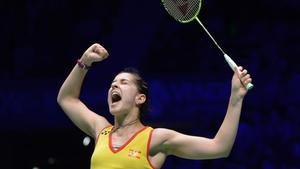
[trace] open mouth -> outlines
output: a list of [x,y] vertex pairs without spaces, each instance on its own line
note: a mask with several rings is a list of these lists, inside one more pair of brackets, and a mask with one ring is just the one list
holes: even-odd
[[121,97],[119,93],[115,92],[113,92],[111,97],[112,99],[112,103],[115,103],[121,100]]

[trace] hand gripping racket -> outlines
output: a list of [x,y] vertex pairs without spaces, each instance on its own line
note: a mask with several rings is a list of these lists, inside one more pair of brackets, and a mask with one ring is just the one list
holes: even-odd
[[[214,43],[223,54],[226,61],[233,71],[237,65],[223,50],[218,44],[209,32],[198,18],[197,16],[199,13],[201,6],[201,4],[202,0],[161,0],[164,6],[167,11],[173,18],[181,23],[188,23],[194,20],[196,20],[202,27],[212,40]],[[251,83],[248,83],[246,87],[248,91],[249,90],[251,89],[255,86]]]

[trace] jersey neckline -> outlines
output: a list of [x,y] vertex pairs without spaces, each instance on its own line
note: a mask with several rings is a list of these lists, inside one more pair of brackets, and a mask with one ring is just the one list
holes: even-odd
[[[145,126],[139,130],[133,135],[120,147],[116,150],[115,151],[112,145],[112,132],[109,133],[109,139],[108,137],[109,141],[109,148],[113,153],[117,153],[123,150],[135,137],[147,128],[149,127],[147,126]],[[113,126],[112,129],[113,131]]]

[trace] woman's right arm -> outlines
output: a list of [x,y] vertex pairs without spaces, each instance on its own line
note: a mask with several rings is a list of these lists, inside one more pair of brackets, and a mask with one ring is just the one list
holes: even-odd
[[[82,84],[86,74],[88,70],[84,68],[77,63],[64,82],[60,89],[57,97],[57,101],[60,106],[66,114],[72,121],[74,124],[87,134],[96,139],[99,131],[110,124],[105,118],[99,115],[87,108],[83,102],[79,98]],[[98,62],[103,60],[108,57],[108,53],[105,48],[98,44],[94,44],[88,48],[84,53],[79,61],[89,67],[93,62]]]

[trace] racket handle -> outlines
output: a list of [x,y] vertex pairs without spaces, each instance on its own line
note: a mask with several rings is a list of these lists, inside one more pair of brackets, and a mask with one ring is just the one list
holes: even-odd
[[[226,61],[231,68],[233,71],[235,67],[238,67],[234,61],[226,54],[224,52],[224,57]],[[246,87],[247,90],[249,90],[253,88],[255,86],[251,83],[248,83]]]

